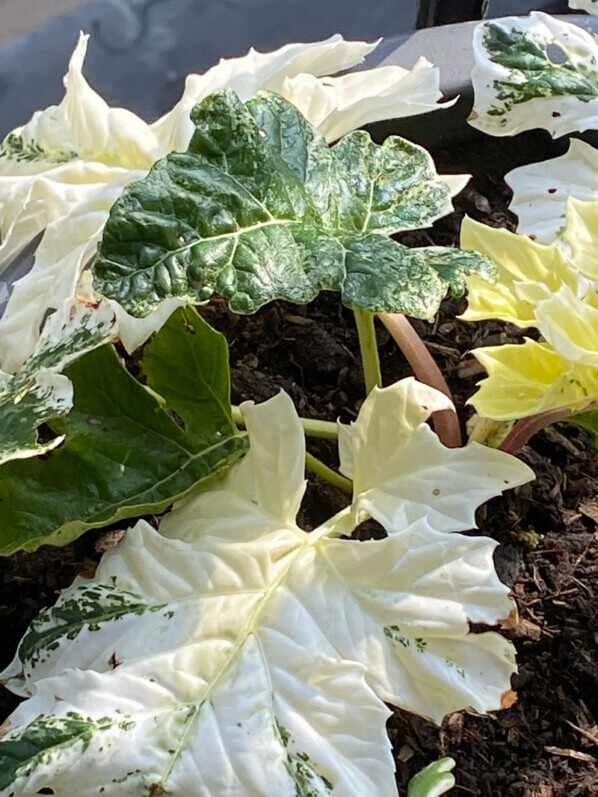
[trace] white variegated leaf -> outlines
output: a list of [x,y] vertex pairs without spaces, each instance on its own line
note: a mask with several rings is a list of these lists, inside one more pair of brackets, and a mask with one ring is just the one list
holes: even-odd
[[[514,458],[505,458],[501,452],[473,442],[462,448],[447,449],[425,423],[432,413],[453,408],[452,402],[443,394],[412,379],[404,379],[394,391],[375,389],[365,401],[357,421],[348,426],[339,425],[339,440],[341,471],[354,480],[353,510],[356,523],[370,515],[382,523],[390,534],[399,533],[415,524],[421,523],[438,531],[463,531],[475,527],[475,511],[481,504],[505,490],[524,484],[533,478],[533,472],[522,462]],[[389,434],[389,424],[394,432]]]
[[504,177],[514,194],[509,208],[517,215],[519,220],[518,231],[544,244],[551,244],[558,241],[565,245],[562,239],[567,219],[567,203],[570,196],[582,200],[598,200],[598,151],[588,143],[577,139],[571,139],[567,153],[559,157],[522,166],[512,171]]
[[72,406],[73,390],[69,379],[59,373],[72,360],[105,343],[115,336],[115,316],[107,301],[95,306],[88,306],[75,299],[66,301],[49,319],[30,359],[13,375],[0,371],[0,464],[12,459],[22,459],[43,453],[55,447],[63,440],[59,437],[45,443],[38,443],[37,429],[41,424],[51,419],[68,413]]
[[554,138],[575,131],[583,131],[596,128],[598,115],[598,44],[592,35],[580,27],[540,12],[532,12],[528,17],[507,17],[482,23],[475,28],[473,44],[475,65],[472,74],[475,99],[470,124],[491,135],[505,136],[536,128],[546,129]]
[[[425,518],[384,539],[361,542],[338,538],[355,527],[350,506],[312,533],[302,531],[294,520],[304,492],[304,437],[290,398],[282,394],[261,405],[241,405],[250,440],[250,452],[219,484],[184,501],[162,522],[161,533],[142,521],[104,555],[93,580],[80,579],[32,624],[5,676],[18,694],[33,694],[10,718],[7,735],[0,741],[0,758],[5,774],[0,794],[33,794],[46,787],[57,795],[128,794],[333,795],[365,797],[396,794],[392,760],[385,732],[386,700],[439,721],[448,712],[470,705],[480,711],[499,708],[515,667],[512,646],[497,633],[470,634],[469,622],[493,624],[513,610],[507,588],[498,580],[493,563],[494,541],[433,530]],[[413,379],[372,394],[369,402],[386,421],[386,441],[375,434],[370,455],[386,458],[390,438],[408,459],[411,439],[422,429],[430,410],[414,400]],[[356,429],[343,432],[357,474],[364,450],[352,442]],[[444,401],[426,387],[430,408]],[[393,400],[399,406],[398,416],[382,412]],[[495,451],[497,465],[515,460]],[[27,742],[32,755],[14,755]]]
[[[250,50],[245,57],[223,60],[202,75],[189,75],[182,98],[171,111],[151,126],[125,109],[112,109],[89,86],[81,73],[88,37],[81,35],[64,81],[66,90],[63,102],[36,113],[28,124],[10,134],[0,148],[0,272],[39,234],[43,233],[32,270],[15,285],[0,324],[0,363],[7,372],[17,369],[33,351],[43,316],[67,298],[86,290],[78,281],[82,271],[94,255],[110,208],[127,184],[143,177],[155,160],[174,150],[186,149],[193,129],[189,114],[192,107],[210,93],[229,86],[247,100],[262,88],[293,95],[312,120],[317,120],[328,137],[336,137],[354,127],[378,119],[411,115],[441,108],[438,70],[422,58],[411,71],[393,65],[335,78],[329,76],[361,63],[378,43],[350,42],[337,35],[320,42],[290,44],[266,54]],[[158,329],[179,302],[166,302],[164,307],[144,319],[134,318],[115,305],[121,340],[130,353]],[[452,193],[458,193],[468,180],[468,175],[446,176]]]
[[420,58],[410,71],[395,64],[336,77],[319,78],[308,73],[285,78],[279,92],[294,104],[311,123],[318,128],[328,141],[335,141],[351,130],[382,119],[407,117],[451,106],[456,100],[444,106],[437,105],[442,96],[439,84],[439,70],[424,58]]

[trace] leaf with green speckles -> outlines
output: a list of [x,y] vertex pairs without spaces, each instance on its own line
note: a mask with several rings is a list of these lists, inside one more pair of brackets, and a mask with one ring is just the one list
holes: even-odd
[[113,723],[108,717],[95,720],[70,711],[65,717],[57,717],[40,715],[16,734],[9,733],[0,740],[0,791],[8,792],[12,784],[29,774],[33,769],[52,764],[58,753],[64,755],[65,751],[74,749],[79,753],[84,752],[93,737],[98,734],[103,734],[112,727]]
[[[245,452],[247,440],[237,432],[231,418],[227,345],[223,337],[210,328],[191,308],[174,312],[161,332],[147,345],[142,362],[151,392],[138,382],[125,369],[112,345],[97,349],[74,362],[64,371],[74,388],[73,408],[66,417],[47,420],[52,432],[65,438],[61,448],[49,452],[45,461],[31,459],[10,461],[0,467],[0,553],[6,555],[20,549],[33,550],[42,544],[66,544],[89,528],[97,528],[125,518],[163,510],[197,484],[224,468]],[[40,355],[40,362],[46,362],[48,354]]]
[[[85,635],[92,633],[107,623],[115,623],[115,649],[110,659],[111,666],[116,667],[123,663],[118,651],[118,639],[126,634],[131,620],[139,617],[147,612],[161,612],[166,620],[172,619],[173,614],[164,603],[148,602],[147,598],[126,590],[116,590],[109,584],[88,584],[83,578],[75,587],[62,595],[55,605],[43,611],[33,621],[19,645],[14,662],[2,674],[11,678],[11,689],[26,695],[25,683],[33,678],[39,678],[48,673],[48,663],[60,656],[65,666],[68,658],[70,643],[77,638],[79,644],[85,644]],[[139,634],[139,622],[136,627]]]
[[[291,398],[282,392],[259,406],[247,401],[239,407],[250,442],[248,454],[221,479],[190,495],[162,518],[158,530],[142,519],[104,554],[92,579],[79,578],[27,631],[14,662],[1,676],[12,691],[29,696],[10,717],[9,738],[19,739],[38,716],[62,718],[71,714],[112,723],[106,731],[94,732],[86,747],[56,745],[9,788],[21,795],[52,788],[57,794],[96,797],[102,787],[111,797],[217,795],[253,795],[261,797],[397,797],[394,764],[386,731],[389,702],[440,722],[445,714],[469,706],[480,712],[498,708],[515,667],[513,646],[496,632],[471,633],[470,623],[493,625],[511,612],[513,603],[493,567],[493,540],[451,532],[473,526],[473,508],[485,498],[529,479],[529,470],[512,456],[475,445],[456,450],[442,447],[426,422],[433,411],[446,407],[446,396],[410,378],[369,395],[353,425],[339,425],[341,469],[352,472],[355,491],[352,504],[307,534],[296,522],[305,491],[305,435]],[[350,534],[365,517],[376,517],[389,536],[361,543]],[[452,500],[440,479],[439,468],[461,475]],[[170,400],[177,413],[187,414],[186,399],[173,395]],[[172,375],[163,374],[170,385],[181,385]]]
[[[449,188],[437,175],[430,155],[419,146],[393,136],[377,146],[363,130],[348,134],[332,147],[295,107],[278,95],[262,91],[245,105],[230,89],[210,95],[191,113],[196,128],[187,153],[172,153],[155,165],[147,177],[129,186],[112,208],[94,267],[95,287],[135,315],[144,316],[173,296],[191,302],[206,301],[215,291],[227,297],[234,312],[252,313],[275,298],[305,304],[323,290],[338,290],[344,303],[372,311],[402,312],[422,318],[431,318],[452,281],[450,268],[435,268],[426,249],[410,250],[388,237],[395,232],[429,226],[452,209]],[[470,253],[467,268],[485,276],[494,272],[489,261]],[[430,254],[434,261],[443,258],[439,249]]]
[[438,797],[452,789],[455,785],[455,779],[451,772],[455,766],[455,760],[449,757],[446,757],[430,764],[418,773],[409,781],[408,788],[408,797]]
[[469,121],[476,128],[494,135],[511,135],[534,128],[546,128],[554,138],[572,132],[595,128],[598,109],[598,43],[588,31],[540,12],[535,12],[526,17],[508,17],[479,25],[475,30],[473,43],[475,64],[472,76],[475,98],[473,111]]
[[0,371],[0,464],[13,460],[30,458],[53,449],[64,439],[60,436],[43,443],[38,440],[37,428],[44,423],[67,414],[72,406],[73,388],[68,378],[60,373],[70,362],[105,343],[115,336],[116,319],[109,305],[103,301],[98,307],[88,306],[74,299],[64,303],[62,307],[49,318],[35,351],[16,373],[8,374]]
[[26,140],[20,135],[14,132],[8,134],[4,140],[0,145],[0,159],[4,159],[8,161],[14,161],[18,163],[35,163],[37,162],[58,164],[67,162],[77,157],[76,153],[68,151],[47,151],[35,141],[31,140]]

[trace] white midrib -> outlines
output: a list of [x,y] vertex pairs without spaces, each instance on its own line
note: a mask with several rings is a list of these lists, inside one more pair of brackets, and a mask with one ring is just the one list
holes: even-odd
[[350,506],[342,510],[313,532],[306,534],[298,528],[286,527],[291,531],[296,531],[297,536],[301,543],[290,557],[289,562],[279,575],[269,586],[255,606],[249,618],[244,632],[240,633],[234,645],[220,668],[199,700],[188,704],[196,709],[191,716],[162,777],[161,783],[164,787],[177,762],[188,743],[189,738],[201,714],[201,708],[203,704],[210,700],[214,691],[236,659],[247,640],[255,631],[259,625],[259,621],[271,597],[286,579],[288,574],[297,558],[301,556],[306,548],[312,547],[325,537],[334,535],[336,526],[344,521],[345,517],[352,511]]

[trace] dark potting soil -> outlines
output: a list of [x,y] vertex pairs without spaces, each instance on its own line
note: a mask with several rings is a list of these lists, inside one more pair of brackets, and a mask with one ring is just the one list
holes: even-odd
[[[487,504],[477,514],[480,531],[500,541],[496,556],[497,570],[517,598],[520,618],[506,632],[518,649],[519,673],[513,684],[519,697],[512,707],[483,717],[467,710],[446,717],[441,728],[397,709],[387,725],[395,751],[398,785],[403,794],[409,777],[440,754],[456,758],[457,794],[520,797],[580,796],[598,794],[598,622],[598,455],[591,449],[589,435],[575,426],[561,424],[539,433],[521,453],[537,474],[536,481]],[[251,317],[235,317],[218,298],[199,310],[208,321],[225,334],[230,344],[233,401],[264,400],[283,388],[291,395],[301,415],[348,421],[355,418],[363,398],[363,384],[353,317],[332,294],[323,294],[306,308],[275,302]],[[0,561],[0,625],[3,641],[0,664],[8,663],[28,622],[80,573],[92,573],[102,551],[119,540],[120,530],[92,532],[65,548],[46,548]],[[413,245],[457,243],[460,220],[464,213],[491,225],[513,228],[514,219],[507,210],[509,192],[501,178],[508,168],[546,154],[547,140],[528,137],[526,145],[510,149],[512,162],[505,164],[501,142],[490,141],[435,155],[440,171],[474,171],[474,181],[455,202],[457,212],[437,223],[432,230],[402,235],[401,241]],[[468,352],[475,347],[522,340],[522,331],[500,322],[469,324],[454,318],[466,305],[463,299],[448,298],[433,323],[413,322],[444,372],[455,396],[463,423],[471,412],[463,406],[483,372]],[[339,510],[346,502],[345,496],[318,479],[312,479],[301,512],[302,526],[309,530]],[[383,328],[378,329],[383,372],[386,384],[410,374],[408,365]],[[332,465],[337,463],[333,444],[310,440],[309,449]],[[4,689],[0,693],[0,711],[3,719],[18,701]],[[362,534],[376,533],[369,525]]]

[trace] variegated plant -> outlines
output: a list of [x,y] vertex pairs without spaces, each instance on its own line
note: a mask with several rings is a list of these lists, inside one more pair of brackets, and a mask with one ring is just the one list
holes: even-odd
[[476,28],[473,42],[475,63],[472,76],[475,98],[470,123],[478,129],[494,135],[505,136],[536,128],[545,128],[555,137],[572,132],[596,128],[598,116],[598,44],[592,35],[580,27],[539,12],[533,12],[527,17],[507,17],[483,23]]
[[0,465],[11,460],[31,457],[47,452],[61,443],[65,437],[60,436],[42,443],[38,441],[37,428],[47,421],[65,415],[72,409],[73,387],[71,381],[60,372],[72,361],[107,342],[116,335],[116,318],[108,303],[103,301],[97,306],[89,306],[78,300],[74,299],[65,301],[60,309],[51,315],[31,357],[14,375],[0,371]]
[[[46,311],[89,289],[87,283],[78,284],[83,270],[95,252],[111,207],[126,185],[143,177],[154,162],[173,150],[186,150],[194,130],[188,114],[193,106],[214,91],[230,86],[246,101],[260,88],[276,91],[293,101],[330,141],[367,122],[422,113],[444,107],[437,104],[440,97],[438,71],[423,58],[410,70],[393,65],[335,77],[328,76],[360,63],[377,45],[363,42],[346,42],[339,34],[324,41],[306,44],[290,44],[266,55],[252,50],[244,57],[222,61],[202,75],[188,75],[183,96],[170,112],[150,126],[126,109],[110,108],[81,75],[88,37],[81,35],[64,81],[66,92],[61,104],[36,112],[28,123],[9,134],[0,149],[0,271],[4,270],[36,235],[43,233],[31,271],[16,283],[0,325],[0,367],[12,373],[33,353]],[[164,323],[178,302],[172,300],[146,319],[133,318],[114,302],[113,307],[118,316],[120,337],[130,353]],[[454,192],[464,186],[463,178],[447,178]]]
[[251,314],[269,301],[280,299],[300,303],[310,302],[321,290],[338,290],[345,305],[369,312],[398,312],[431,319],[449,286],[461,288],[464,275],[475,272],[492,277],[494,267],[477,253],[439,247],[410,249],[394,241],[389,235],[405,230],[424,227],[451,211],[450,190],[437,173],[427,151],[394,135],[378,146],[365,131],[351,132],[331,147],[295,106],[274,92],[261,92],[244,104],[231,89],[214,93],[191,111],[195,130],[186,153],[172,153],[155,165],[147,177],[127,187],[112,207],[93,269],[95,288],[134,315],[144,316],[175,297],[192,303],[208,300],[214,291],[228,297],[232,311]]
[[[98,795],[337,795],[363,797],[397,794],[385,725],[390,702],[439,722],[447,712],[470,706],[482,712],[500,707],[515,668],[513,646],[494,631],[470,632],[470,622],[494,625],[512,611],[514,605],[493,569],[493,540],[456,533],[473,527],[475,507],[490,497],[531,478],[529,468],[508,455],[473,443],[457,451],[444,448],[425,422],[430,413],[451,405],[446,396],[409,379],[369,395],[355,423],[339,427],[341,470],[354,481],[352,504],[309,534],[300,529],[295,519],[304,493],[305,442],[302,428],[290,399],[284,393],[260,405],[241,405],[250,440],[249,454],[219,484],[189,497],[162,520],[159,532],[141,520],[117,547],[106,552],[93,579],[78,578],[29,628],[5,677],[15,693],[31,696],[10,717],[0,744],[0,795],[31,795],[48,790],[61,797]],[[362,542],[349,538],[356,525],[374,517],[386,530],[386,538]],[[422,784],[417,794],[443,793],[437,776]]]
[[495,261],[499,272],[498,281],[492,286],[474,277],[468,278],[468,308],[463,317],[468,320],[498,318],[524,328],[535,327],[542,335],[541,341],[529,339],[524,343],[474,349],[474,355],[486,368],[488,375],[471,401],[481,416],[501,420],[509,420],[538,416],[540,424],[595,410],[598,406],[598,295],[594,286],[598,273],[598,202],[579,202],[571,199],[564,237],[571,248],[571,259],[557,246],[546,246],[521,235],[488,227],[466,218],[462,228],[462,238],[464,246],[474,246]]
[[[510,135],[537,127],[547,129],[553,136],[598,129],[598,45],[594,37],[584,29],[541,13],[533,13],[527,18],[505,18],[478,26],[474,36],[475,66],[472,75],[475,98],[471,124],[492,135]],[[511,209],[519,216],[519,231],[543,243],[561,240],[565,224],[566,206],[569,196],[585,200],[598,198],[598,156],[594,148],[581,140],[572,139],[567,154],[546,161],[524,165],[512,171],[506,178],[514,193]],[[598,10],[593,0],[582,0],[571,7]]]
[[[141,384],[123,365],[113,345],[105,345],[69,364],[63,376],[51,370],[80,355],[81,349],[99,345],[103,331],[99,322],[90,328],[87,309],[78,310],[74,320],[81,322],[66,338],[61,314],[57,314],[41,342],[38,354],[13,377],[6,376],[7,394],[0,409],[5,459],[11,459],[0,466],[0,554],[6,555],[22,549],[33,550],[43,544],[65,545],[89,529],[165,509],[200,482],[224,469],[244,453],[248,445],[244,434],[239,434],[232,420],[227,346],[224,338],[205,323],[191,307],[177,310],[146,348],[139,363],[146,384]],[[55,436],[50,444],[40,445],[35,441],[35,426],[43,420]],[[57,396],[40,394],[39,386],[56,384]],[[41,448],[49,451],[44,461],[32,456]],[[111,309],[106,306],[106,330],[114,319]]]

